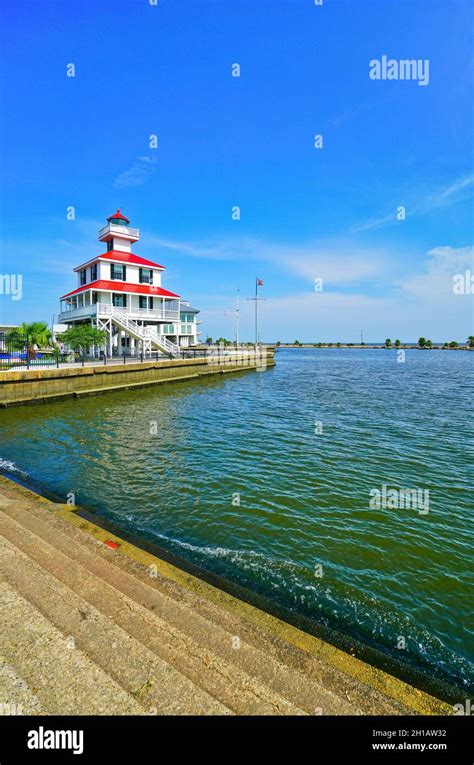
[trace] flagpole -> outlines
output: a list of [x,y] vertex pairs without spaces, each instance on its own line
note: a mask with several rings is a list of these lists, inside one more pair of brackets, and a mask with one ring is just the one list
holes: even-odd
[[247,300],[253,300],[255,303],[255,349],[259,341],[258,335],[258,300],[265,300],[265,298],[258,298],[258,286],[263,286],[263,281],[256,277],[255,280],[255,296],[252,298],[247,298]]
[[239,344],[240,337],[239,334],[239,328],[240,314],[239,293],[239,289],[237,289],[236,306],[236,341],[237,347]]
[[256,276],[255,283],[255,346],[257,345],[258,339],[258,301],[257,297],[258,291],[257,293],[258,287],[258,279]]

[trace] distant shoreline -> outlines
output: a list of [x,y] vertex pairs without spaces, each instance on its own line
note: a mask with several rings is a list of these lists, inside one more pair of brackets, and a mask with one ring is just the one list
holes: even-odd
[[387,347],[385,344],[369,344],[327,343],[303,343],[299,344],[281,343],[278,345],[274,343],[269,343],[266,345],[277,348],[289,348],[302,349],[306,348],[325,349],[330,348],[338,350],[343,348],[356,349],[380,349],[387,350],[414,349],[422,351],[440,350],[451,351],[474,351],[474,348],[471,348],[466,345],[459,345],[455,347],[450,347],[443,344],[434,344],[430,347],[421,347],[415,343],[404,343],[399,346],[392,345]]

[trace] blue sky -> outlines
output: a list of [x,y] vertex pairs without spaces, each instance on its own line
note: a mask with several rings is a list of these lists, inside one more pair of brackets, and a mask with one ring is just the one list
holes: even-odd
[[[472,294],[453,295],[453,276],[473,268],[473,104],[472,3],[461,0],[326,0],[318,7],[313,0],[158,0],[156,7],[147,0],[74,1],[5,0],[2,8],[0,195],[1,274],[23,274],[23,299],[0,294],[0,318],[3,323],[50,319],[59,308],[58,297],[76,285],[71,268],[102,252],[96,231],[118,206],[142,232],[134,252],[167,266],[163,284],[202,310],[203,334],[232,336],[235,290],[240,289],[243,339],[253,339],[252,297],[256,275],[263,279],[261,315],[262,340],[357,341],[363,328],[365,340],[403,339],[463,340],[473,332]],[[429,84],[421,87],[416,80],[371,80],[368,62],[381,58],[429,60]],[[323,149],[314,149],[313,135],[323,135]],[[75,63],[76,77],[66,77],[66,64]],[[67,207],[75,206],[76,221],[66,220]],[[149,135],[158,135],[158,149],[149,148]],[[240,206],[241,220],[232,220],[232,206]],[[399,206],[406,208],[406,220],[396,220]],[[241,64],[240,77],[232,77],[232,64]],[[317,278],[324,280],[321,293],[313,288]]]

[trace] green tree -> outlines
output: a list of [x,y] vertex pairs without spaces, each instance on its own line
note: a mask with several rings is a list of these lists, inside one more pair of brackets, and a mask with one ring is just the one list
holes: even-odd
[[84,356],[87,349],[92,346],[103,346],[107,338],[107,332],[104,330],[100,330],[90,325],[83,324],[71,327],[57,338],[77,352]]
[[279,341],[278,342],[277,340],[276,345],[278,348],[281,344],[281,342]]
[[25,338],[19,331],[15,331],[10,333],[5,337],[8,341],[9,345],[12,350],[23,350],[25,347]]
[[339,342],[336,343],[336,344],[339,349],[341,347],[341,343]]
[[458,347],[458,343],[454,340],[450,342],[449,345],[450,348],[454,348]]
[[211,345],[212,343],[212,337],[207,337],[206,341],[205,341],[207,345]]
[[467,341],[468,347],[473,348],[474,348],[474,336],[469,336]]
[[50,346],[52,335],[52,333],[47,324],[47,323],[38,321],[31,323],[24,323],[14,332],[9,335],[13,343],[24,345],[24,338],[28,335],[28,340],[31,345],[35,345],[39,348],[46,348]]
[[426,340],[426,347],[430,349],[432,348],[432,341],[430,340]]
[[390,338],[387,338],[385,342],[385,346],[386,348],[390,348],[392,346],[392,342]]
[[420,348],[424,348],[426,346],[426,342],[427,342],[425,337],[420,337],[418,341],[418,345]]
[[299,340],[295,340],[294,343],[295,346],[300,346],[300,344],[301,344]]
[[395,341],[395,345],[398,349],[400,347],[401,343],[402,342],[398,339],[396,339]]

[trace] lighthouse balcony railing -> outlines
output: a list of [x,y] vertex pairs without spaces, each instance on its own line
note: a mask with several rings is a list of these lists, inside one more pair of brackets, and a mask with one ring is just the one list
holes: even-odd
[[126,226],[122,226],[114,224],[108,224],[99,230],[98,238],[100,239],[107,234],[112,234],[128,236],[138,239],[139,237],[139,231],[137,228],[133,228]]
[[120,313],[129,318],[134,320],[153,321],[163,320],[164,321],[174,321],[180,318],[180,313],[179,306],[173,308],[166,305],[155,308],[140,308],[133,306],[129,306],[121,308],[107,303],[95,303],[68,309],[59,313],[58,318],[59,323],[68,323],[69,321],[93,318],[97,316],[107,318],[114,312]]
[[72,307],[68,308],[64,310],[59,313],[57,318],[59,323],[68,323],[68,321],[79,319],[86,319],[91,317],[96,316],[97,310],[97,305],[84,305],[86,306]]

